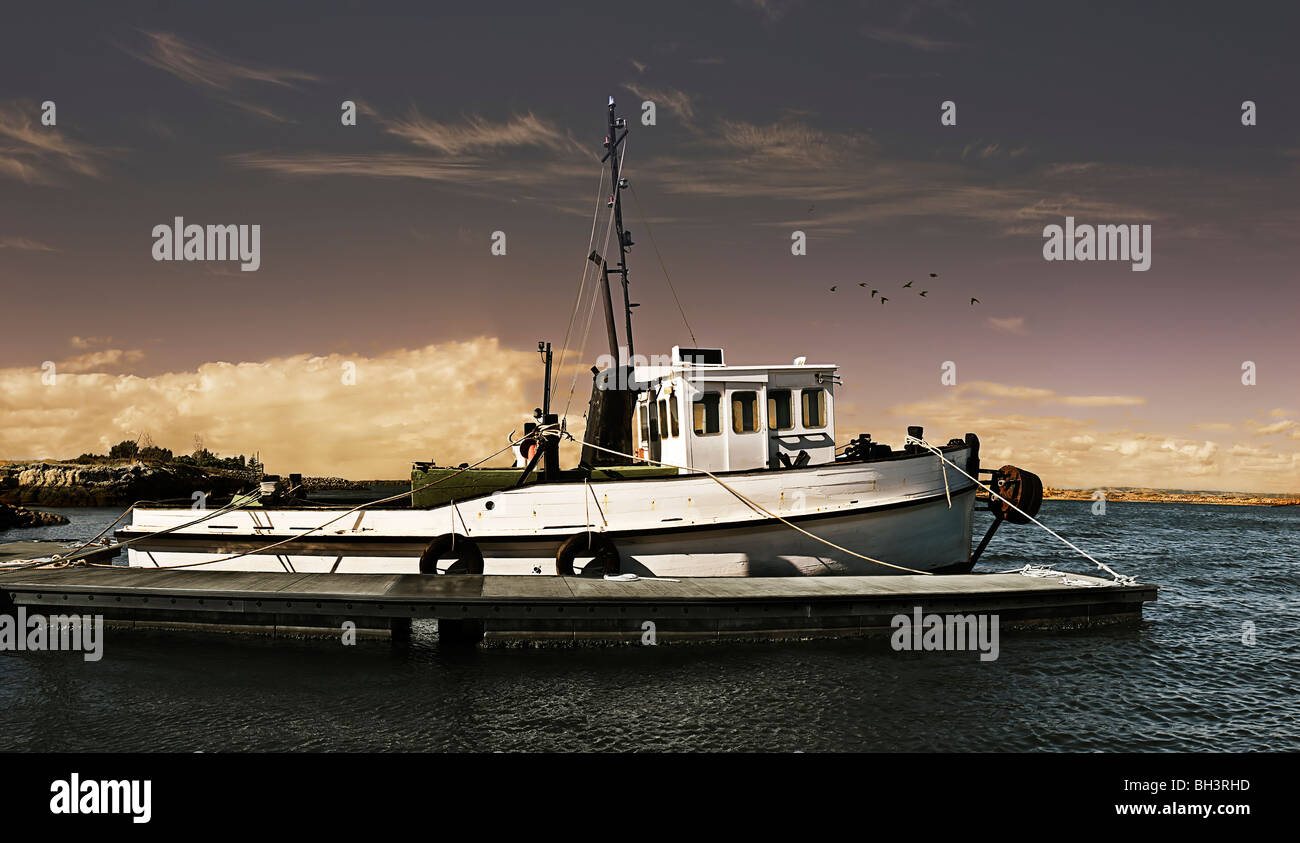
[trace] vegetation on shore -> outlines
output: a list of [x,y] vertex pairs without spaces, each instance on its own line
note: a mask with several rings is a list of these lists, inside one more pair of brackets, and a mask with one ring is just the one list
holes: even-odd
[[142,442],[138,440],[125,440],[111,447],[107,455],[90,453],[84,453],[74,460],[64,461],[79,464],[115,464],[135,462],[192,466],[197,468],[244,472],[260,475],[265,469],[257,454],[247,458],[243,454],[227,457],[218,456],[204,446],[201,437],[196,437],[192,454],[176,456],[172,450],[154,445],[146,434]]

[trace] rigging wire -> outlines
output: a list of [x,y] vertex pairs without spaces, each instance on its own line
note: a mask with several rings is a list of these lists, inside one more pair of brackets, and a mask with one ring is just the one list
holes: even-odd
[[654,237],[648,218],[641,206],[634,187],[629,181],[629,186],[640,218],[645,227],[656,255],[677,307],[694,345],[699,345],[697,341],[683,308]]
[[[593,286],[592,298],[579,352],[579,356],[584,355],[591,325],[599,296],[601,283],[608,284],[607,274],[601,281]],[[603,273],[606,267],[604,255],[608,253],[609,244],[614,222],[614,211],[611,205],[607,223],[607,227],[600,253],[602,263],[598,271]],[[563,417],[566,421],[576,389],[579,371],[575,369],[565,407]],[[626,142],[619,159],[620,171],[626,152]],[[618,366],[618,361],[614,360],[614,365]]]
[[[579,287],[561,348],[557,371],[562,371],[574,322],[579,312],[587,275],[590,269],[590,259],[584,257],[582,274]],[[602,166],[596,197],[587,255],[590,255],[598,222],[601,197],[604,192],[606,172]],[[552,402],[558,389],[558,379],[552,385],[551,396]]]

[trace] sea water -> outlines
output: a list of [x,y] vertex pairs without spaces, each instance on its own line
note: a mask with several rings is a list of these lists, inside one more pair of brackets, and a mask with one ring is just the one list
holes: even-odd
[[[1093,515],[1091,502],[1046,502],[1040,518],[1114,569],[1160,586],[1158,603],[1148,604],[1142,626],[1067,632],[1003,633],[996,661],[982,661],[971,652],[895,652],[880,641],[820,641],[547,649],[440,649],[434,622],[416,625],[411,647],[184,633],[108,632],[102,660],[89,664],[72,652],[0,654],[0,750],[54,751],[385,750],[715,751],[1300,750],[1300,509],[1108,502],[1105,515]],[[1094,573],[1094,566],[1035,527],[1002,526],[977,570],[1000,572],[1031,562],[1060,562],[1063,570]],[[120,512],[115,509],[60,509],[72,525],[4,533],[3,540],[45,537],[89,538]]]

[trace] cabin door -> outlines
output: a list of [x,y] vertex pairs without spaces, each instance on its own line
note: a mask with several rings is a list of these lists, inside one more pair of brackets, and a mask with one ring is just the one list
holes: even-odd
[[725,385],[718,383],[697,382],[691,385],[688,400],[690,449],[687,453],[687,464],[693,468],[710,471],[728,471],[727,438],[723,431],[726,425]]
[[763,419],[764,388],[762,384],[748,383],[727,384],[726,399],[726,432],[728,443],[728,470],[746,470],[764,467],[768,459],[768,450]]

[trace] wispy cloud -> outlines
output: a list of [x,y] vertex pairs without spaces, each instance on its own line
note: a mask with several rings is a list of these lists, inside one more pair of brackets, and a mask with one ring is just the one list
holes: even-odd
[[1254,435],[1272,435],[1289,432],[1300,431],[1300,422],[1290,419],[1282,419],[1271,424],[1254,427]]
[[13,236],[0,236],[0,249],[11,249],[23,251],[46,252],[58,251],[52,247],[38,241],[23,237]]
[[68,373],[102,372],[117,370],[140,361],[145,357],[143,350],[133,349],[100,349],[69,357],[56,364],[57,371]]
[[763,159],[774,159],[814,166],[829,164],[841,156],[850,155],[860,148],[870,144],[869,139],[862,135],[842,133],[834,134],[814,128],[795,120],[785,120],[765,125],[722,119],[720,125],[722,130],[716,142],[742,155]]
[[642,101],[652,101],[656,103],[656,110],[660,105],[664,106],[688,127],[693,126],[695,115],[694,103],[691,97],[684,92],[673,88],[665,88],[651,87],[629,82],[622,86]]
[[872,41],[928,52],[942,52],[958,45],[954,42],[935,37],[922,30],[922,25],[928,30],[936,26],[950,27],[954,20],[962,21],[969,27],[972,23],[969,7],[946,0],[903,0],[897,5],[892,24],[885,25],[873,23],[862,26],[861,33]]
[[1017,334],[1024,333],[1025,318],[1021,317],[1007,317],[1003,318],[995,317],[989,317],[986,321],[992,329],[1006,333]]
[[560,131],[554,124],[531,113],[515,116],[503,122],[494,122],[477,115],[469,115],[460,123],[449,123],[430,120],[413,110],[408,117],[384,121],[386,131],[417,146],[433,149],[446,155],[453,156],[468,152],[474,154],[493,149],[534,146],[558,151],[581,149],[573,138]]
[[111,152],[74,139],[57,127],[41,125],[39,121],[40,108],[36,103],[23,100],[0,101],[0,173],[29,183],[42,184],[58,183],[63,175],[72,174],[94,178],[104,178],[103,161]]
[[864,26],[861,31],[867,38],[882,43],[900,45],[928,52],[937,52],[947,50],[955,45],[951,42],[930,37],[914,32],[909,32],[898,29],[869,26]]
[[72,336],[69,340],[69,345],[76,349],[83,350],[93,348],[97,346],[105,346],[112,342],[112,337],[90,337]]
[[1091,407],[1141,406],[1147,403],[1145,398],[1138,396],[1117,396],[1103,395],[1101,396],[1064,396],[1059,399],[1061,403],[1071,406]]
[[262,67],[232,59],[183,39],[172,33],[144,31],[148,43],[143,53],[136,54],[142,61],[166,71],[191,84],[227,91],[234,89],[238,83],[247,81],[260,82],[283,87],[293,87],[298,82],[320,80],[316,75],[300,71]]
[[590,167],[555,164],[540,164],[525,171],[505,170],[489,167],[483,159],[441,159],[403,153],[340,154],[315,152],[297,153],[251,152],[231,155],[226,158],[238,167],[268,171],[288,176],[317,177],[346,175],[385,178],[407,178],[470,185],[487,185],[503,183],[539,186],[553,184],[560,180],[591,175]]
[[[290,177],[314,177],[345,176],[390,179],[415,179],[445,183],[469,195],[492,195],[501,184],[534,192],[521,198],[537,201],[563,212],[573,212],[588,199],[576,200],[576,188],[596,174],[596,155],[551,121],[531,113],[498,121],[472,114],[456,122],[430,120],[414,110],[403,118],[388,118],[372,107],[364,108],[389,136],[402,141],[403,149],[358,153],[254,151],[229,155],[226,160],[240,168],[260,170]],[[520,167],[517,155],[527,153],[534,159]]]
[[[934,222],[960,220],[983,226],[993,235],[1039,239],[1044,225],[1070,215],[1084,219],[1160,224],[1164,237],[1185,239],[1198,233],[1207,190],[1217,203],[1237,209],[1219,216],[1225,228],[1249,228],[1257,236],[1295,238],[1295,225],[1269,229],[1260,218],[1243,218],[1238,209],[1257,205],[1264,186],[1257,180],[1234,180],[1231,174],[1194,174],[1184,168],[1049,161],[1046,148],[1025,156],[1028,146],[1011,138],[973,142],[965,146],[921,150],[879,140],[867,132],[820,126],[816,115],[787,113],[771,122],[701,112],[691,92],[630,82],[623,86],[639,99],[650,99],[679,120],[689,136],[669,152],[635,161],[640,179],[662,192],[692,199],[773,200],[792,210],[816,204],[815,222],[804,215],[785,216],[753,201],[752,224],[784,228],[815,224],[820,237],[843,237],[861,233],[862,227],[911,218]],[[585,216],[586,179],[595,173],[593,151],[552,119],[532,112],[499,120],[476,114],[453,120],[434,120],[414,111],[398,119],[367,110],[388,136],[404,147],[367,153],[255,151],[229,157],[234,165],[296,176],[346,175],[442,181],[472,193],[504,183],[536,191],[526,199]]]
[[954,387],[954,393],[976,402],[987,399],[1012,399],[1034,403],[1057,403],[1070,406],[1091,407],[1122,406],[1134,406],[1146,404],[1146,399],[1139,396],[1112,395],[1108,396],[1077,396],[1061,395],[1054,390],[1036,387],[1010,385],[986,381],[970,381]]
[[261,66],[231,58],[167,32],[143,31],[145,45],[139,48],[121,47],[125,52],[150,65],[169,73],[187,83],[206,90],[229,104],[270,120],[281,122],[294,122],[289,118],[277,114],[265,105],[250,101],[239,92],[251,83],[293,89],[298,83],[319,81],[320,77],[307,72]]
[[1025,145],[1018,146],[1013,148],[1004,146],[997,142],[977,142],[965,145],[961,152],[960,157],[962,161],[972,158],[983,160],[1005,157],[1015,160],[1028,151],[1029,147]]

